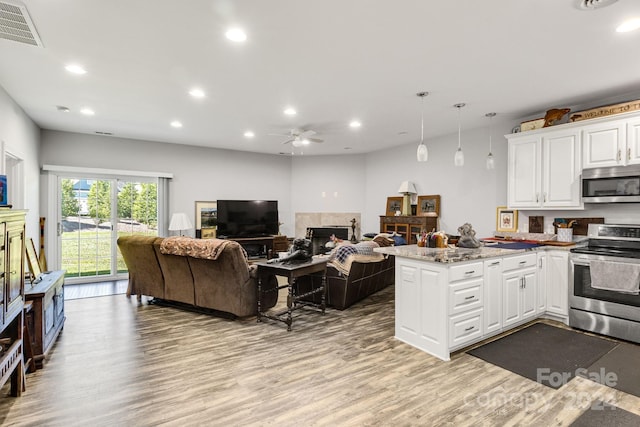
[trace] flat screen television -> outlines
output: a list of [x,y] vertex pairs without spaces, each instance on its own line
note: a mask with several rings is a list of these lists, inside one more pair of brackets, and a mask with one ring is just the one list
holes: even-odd
[[253,200],[217,200],[217,236],[220,238],[229,238],[260,237],[277,235],[279,230],[278,217],[278,208],[277,201]]

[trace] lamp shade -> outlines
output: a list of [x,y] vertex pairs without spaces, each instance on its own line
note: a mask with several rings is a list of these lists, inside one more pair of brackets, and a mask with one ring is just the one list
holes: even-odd
[[404,194],[406,193],[413,194],[417,194],[417,191],[415,186],[412,182],[408,181],[403,181],[398,191],[398,193]]
[[192,224],[188,217],[185,213],[173,213],[168,230],[173,231],[180,231],[189,229],[193,228]]

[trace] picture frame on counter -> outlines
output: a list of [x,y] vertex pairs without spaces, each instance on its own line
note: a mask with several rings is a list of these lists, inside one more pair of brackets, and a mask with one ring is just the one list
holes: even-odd
[[441,199],[440,195],[424,195],[418,196],[417,203],[417,216],[440,216],[440,209]]
[[217,229],[217,201],[195,201],[195,230],[196,238],[215,238]]
[[505,206],[497,206],[496,223],[496,231],[501,232],[516,232],[518,228],[518,211],[513,209],[509,209]]

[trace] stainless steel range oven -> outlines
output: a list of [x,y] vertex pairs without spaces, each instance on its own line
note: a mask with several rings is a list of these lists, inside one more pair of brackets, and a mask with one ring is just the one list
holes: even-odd
[[[570,326],[581,329],[640,343],[640,294],[636,293],[631,282],[631,288],[621,287],[618,282],[637,280],[633,273],[640,271],[640,225],[589,224],[587,244],[571,249],[570,259],[569,322]],[[603,279],[598,278],[598,283],[592,283],[592,267],[599,269],[597,273],[608,272],[611,273]],[[628,282],[623,286],[629,286]]]

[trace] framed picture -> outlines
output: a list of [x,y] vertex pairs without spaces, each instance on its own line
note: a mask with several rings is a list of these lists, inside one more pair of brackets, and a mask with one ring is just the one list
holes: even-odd
[[195,222],[196,238],[216,238],[217,222],[217,201],[195,201]]
[[30,274],[32,283],[41,275],[41,271],[40,266],[33,239],[30,238],[29,241],[25,242],[27,262]]
[[417,209],[417,216],[440,216],[440,195],[424,195],[422,196],[418,196]]
[[403,197],[401,196],[397,196],[399,197],[388,197],[387,200],[386,209],[386,213],[385,211],[386,216],[395,216],[397,211],[402,211]]
[[518,210],[508,209],[504,206],[502,206],[497,208],[497,220],[496,231],[503,232],[517,232]]

